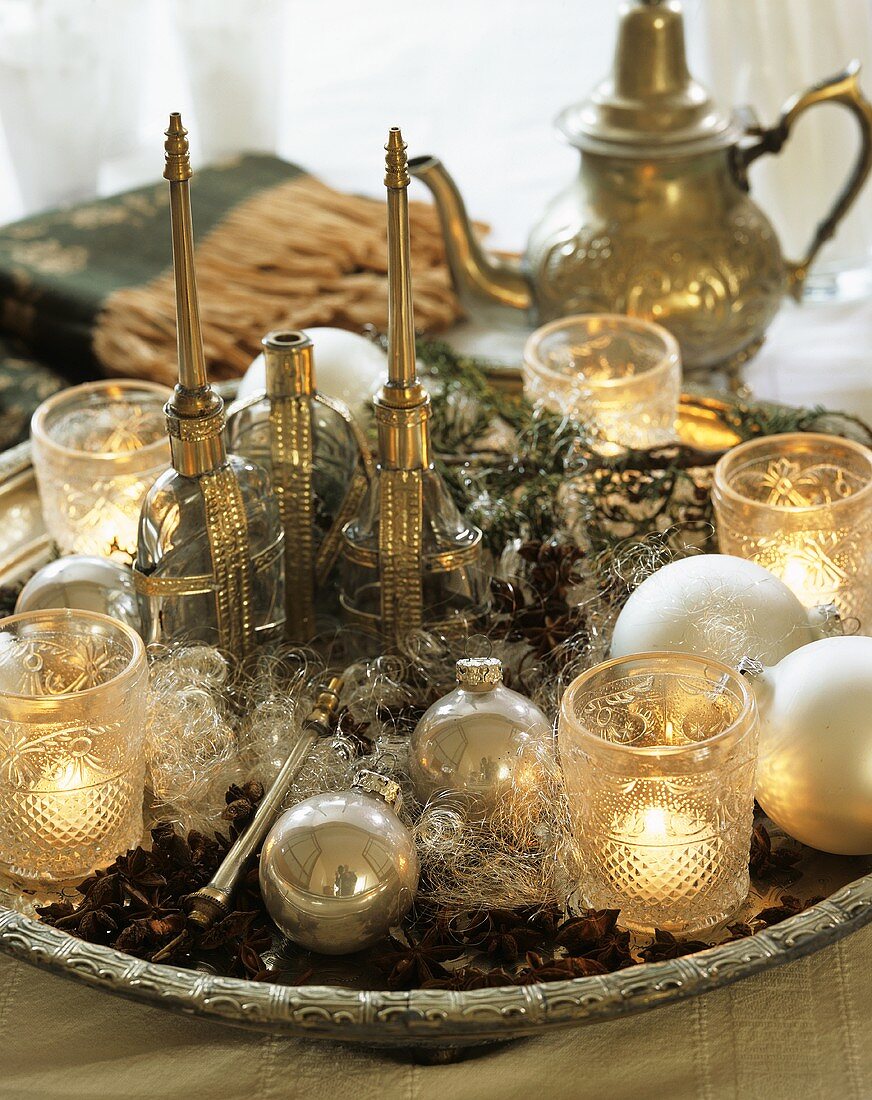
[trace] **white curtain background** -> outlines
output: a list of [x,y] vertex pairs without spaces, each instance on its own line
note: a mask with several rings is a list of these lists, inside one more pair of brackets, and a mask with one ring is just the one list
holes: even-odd
[[[56,205],[158,179],[162,164],[162,133],[170,110],[183,111],[197,166],[243,151],[274,151],[339,187],[377,195],[381,188],[382,144],[389,125],[401,124],[412,153],[436,152],[455,175],[474,214],[492,224],[496,246],[519,249],[539,209],[576,172],[577,154],[560,143],[550,121],[565,104],[583,97],[609,69],[619,0],[405,0],[53,0],[0,0],[0,223]],[[686,0],[693,63],[700,76],[712,82],[725,102],[752,102],[769,122],[786,95],[859,55],[872,62],[870,0]],[[849,120],[819,117],[804,121],[794,149],[754,169],[762,198],[794,252],[802,246],[846,163],[853,139]],[[854,255],[872,240],[869,194],[845,237]]]

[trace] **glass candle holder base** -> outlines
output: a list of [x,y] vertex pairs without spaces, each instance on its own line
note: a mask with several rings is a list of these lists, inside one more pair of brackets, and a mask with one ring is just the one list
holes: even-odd
[[757,717],[754,699],[742,676],[722,663],[679,652],[657,652],[618,658],[601,664],[578,676],[563,695],[558,730],[559,749],[576,839],[583,857],[580,892],[593,908],[619,910],[621,926],[640,931],[662,930],[682,935],[717,925],[739,910],[749,891],[748,861],[753,819],[753,790],[757,737]]

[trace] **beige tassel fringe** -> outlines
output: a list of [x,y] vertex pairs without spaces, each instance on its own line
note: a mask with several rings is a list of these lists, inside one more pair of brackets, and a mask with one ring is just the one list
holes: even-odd
[[[385,207],[380,202],[339,193],[307,175],[261,192],[237,207],[196,246],[196,266],[206,357],[213,380],[241,375],[260,350],[261,337],[271,329],[333,326],[358,330],[368,323],[385,330],[387,318]],[[140,377],[173,384],[177,374],[174,288],[171,270],[144,286],[126,288],[111,295],[98,318],[93,349],[108,375]],[[442,331],[463,315],[451,286],[437,214],[432,206],[412,202],[410,210],[416,327],[422,331]]]

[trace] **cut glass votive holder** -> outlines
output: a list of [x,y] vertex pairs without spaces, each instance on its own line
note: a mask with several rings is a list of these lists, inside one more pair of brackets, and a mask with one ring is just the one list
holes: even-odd
[[720,552],[754,560],[784,581],[806,607],[833,604],[844,619],[857,619],[864,634],[872,631],[872,449],[850,439],[814,433],[791,433],[754,439],[729,450],[716,464],[712,494]]
[[647,932],[657,928],[679,935],[712,927],[735,914],[747,897],[750,885],[748,864],[753,822],[754,780],[757,749],[757,713],[754,698],[740,674],[721,663],[687,654],[660,651],[612,660],[586,671],[572,682],[562,698],[559,725],[559,749],[583,870],[579,891],[586,905],[600,909],[618,909],[623,927]]
[[681,385],[681,363],[678,343],[667,330],[649,321],[620,315],[588,314],[557,319],[536,330],[525,344],[523,370],[525,396],[553,411],[574,416],[587,424],[595,440],[605,452],[621,447],[640,449],[656,447],[674,440]]
[[121,379],[92,382],[58,392],[36,408],[31,423],[33,462],[47,531],[63,555],[80,554],[110,557],[130,565],[136,554],[137,529],[142,501],[149,487],[171,462],[163,408],[172,392],[166,387],[146,381]]
[[131,628],[107,616],[91,612],[62,609],[30,612],[0,620],[0,868],[5,876],[35,888],[76,881],[141,841],[145,766],[145,724],[147,669],[143,640]]

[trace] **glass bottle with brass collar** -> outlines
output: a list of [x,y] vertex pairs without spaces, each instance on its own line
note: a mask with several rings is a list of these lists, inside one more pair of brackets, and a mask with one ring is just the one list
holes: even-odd
[[374,401],[378,435],[378,462],[373,480],[357,515],[344,528],[342,595],[343,611],[348,621],[389,651],[399,650],[409,632],[421,628],[446,633],[465,634],[478,613],[483,579],[479,565],[482,533],[462,516],[434,464],[430,433],[430,398],[417,377],[412,302],[407,188],[409,183],[405,144],[398,128],[392,128],[388,139],[385,182],[388,198],[388,344],[389,376]]
[[275,331],[263,338],[266,389],[232,405],[228,412],[228,434],[231,448],[267,469],[276,495],[285,536],[286,638],[295,642],[306,642],[316,633],[316,595],[328,589],[341,546],[342,528],[356,513],[373,470],[368,444],[345,404],[318,392],[315,382],[313,343],[303,331]]
[[135,574],[146,641],[195,642],[218,646],[231,657],[245,658],[260,635],[277,633],[284,619],[283,570],[283,532],[267,472],[247,459],[227,453],[223,435],[225,418],[222,399],[208,383],[194,270],[187,133],[178,114],[172,114],[167,132],[165,178],[169,181],[177,319],[179,380],[165,409],[173,466],[159,477],[145,498],[140,519]]

